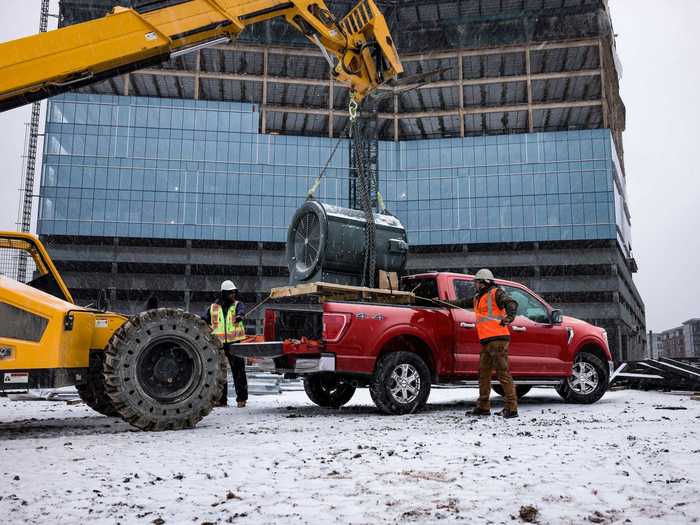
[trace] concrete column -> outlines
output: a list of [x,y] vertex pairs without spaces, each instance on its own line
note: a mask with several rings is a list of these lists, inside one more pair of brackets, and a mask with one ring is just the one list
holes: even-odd
[[603,124],[604,128],[609,128],[609,109],[607,97],[607,87],[605,62],[605,57],[602,38],[598,43],[599,65],[600,71],[601,93],[603,120]]
[[529,132],[532,133],[534,132],[533,103],[532,96],[532,90],[531,61],[530,48],[526,46],[525,53],[525,61],[526,67],[527,85],[528,107],[528,124]]
[[268,67],[269,51],[266,47],[263,53],[263,85],[261,115],[261,133],[264,134],[266,133],[266,109],[267,103],[268,81]]
[[394,141],[397,142],[399,141],[399,111],[398,94],[396,93],[396,89],[394,89],[393,102],[394,109],[393,113],[394,135]]
[[614,359],[618,362],[624,362],[627,358],[626,354],[623,349],[623,339],[622,330],[623,328],[621,322],[615,322],[616,330],[616,340],[617,346],[616,350],[615,355],[613,355]]
[[333,73],[331,70],[330,74],[329,85],[329,101],[328,105],[329,109],[328,122],[328,135],[331,139],[333,137],[334,129],[334,80]]
[[201,55],[201,51],[195,51],[195,67],[194,90],[194,99],[197,100],[199,99],[200,89],[200,75]]
[[463,60],[464,57],[462,53],[458,53],[457,57],[459,62],[458,65],[459,82],[458,86],[459,88],[460,128],[460,137],[464,138],[465,136],[464,110],[464,83]]
[[[190,278],[191,274],[191,264],[187,264],[185,267],[185,274],[186,288],[184,292],[184,307],[185,311],[190,311],[191,293],[191,287],[192,287]],[[190,245],[191,248],[191,241],[187,241]]]

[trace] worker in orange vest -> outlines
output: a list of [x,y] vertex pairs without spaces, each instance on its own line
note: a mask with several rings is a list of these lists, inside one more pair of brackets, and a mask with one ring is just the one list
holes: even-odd
[[[232,345],[238,343],[246,338],[244,321],[245,307],[243,303],[238,300],[238,289],[232,281],[226,280],[221,284],[220,295],[216,302],[211,305],[203,317],[206,322],[210,324],[213,335],[217,336],[223,344],[223,348],[229,362],[233,376],[238,408],[245,408],[248,397],[247,378],[245,372],[245,359],[232,354]],[[227,386],[225,386],[220,406],[227,406]]]
[[494,368],[505,395],[505,408],[496,414],[505,418],[513,418],[518,416],[517,398],[508,363],[508,350],[510,339],[510,334],[508,326],[514,320],[517,313],[517,302],[507,295],[505,291],[494,283],[494,274],[489,269],[481,269],[476,274],[474,280],[476,291],[474,299],[474,309],[476,317],[476,329],[481,344],[479,374],[479,396],[477,405],[468,415],[482,416],[490,414],[490,397],[492,373]]

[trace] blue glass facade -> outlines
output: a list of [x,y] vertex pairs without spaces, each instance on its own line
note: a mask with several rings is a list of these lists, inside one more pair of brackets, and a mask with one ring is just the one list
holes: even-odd
[[[38,231],[43,234],[239,240],[244,241],[285,241],[288,223],[330,155],[336,139],[259,134],[260,115],[255,104],[80,94],[69,94],[51,100],[48,109]],[[629,222],[624,210],[624,186],[609,130],[595,130],[380,143],[380,188],[389,209],[403,221],[413,245],[618,238],[623,246],[629,243]],[[321,200],[340,205],[347,204],[348,147],[343,143],[333,157],[317,195]]]

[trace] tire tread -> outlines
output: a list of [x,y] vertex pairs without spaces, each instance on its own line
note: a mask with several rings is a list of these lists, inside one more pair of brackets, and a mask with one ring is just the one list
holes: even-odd
[[607,368],[602,360],[597,356],[588,352],[580,352],[575,359],[582,359],[587,361],[597,368],[603,379],[603,386],[599,385],[593,393],[585,395],[578,394],[570,388],[566,379],[556,388],[557,393],[561,396],[564,401],[568,403],[579,404],[592,404],[598,401],[606,393],[609,380]]
[[[371,397],[377,407],[382,413],[394,415],[413,413],[422,409],[427,402],[430,392],[431,375],[430,370],[424,360],[418,355],[412,352],[402,351],[397,351],[384,355],[379,361],[369,387]],[[417,399],[412,403],[404,405],[392,401],[390,392],[386,386],[386,379],[393,369],[401,363],[409,363],[416,366],[421,376],[421,391]]]
[[[209,414],[221,396],[226,382],[226,361],[219,342],[201,318],[178,309],[163,308],[155,310],[149,310],[131,318],[114,333],[105,352],[104,375],[106,391],[116,411],[125,421],[142,430],[175,430],[194,427],[202,418]],[[179,414],[173,406],[161,404],[154,400],[135,397],[129,394],[131,387],[120,372],[125,365],[130,366],[136,362],[139,349],[146,346],[155,333],[164,331],[176,332],[180,337],[188,339],[202,356],[203,373],[217,372],[217,376],[214,383],[203,381],[198,391],[193,392],[187,403],[193,405],[191,409],[183,410],[182,403],[178,404]],[[218,365],[209,365],[211,356],[218,359]],[[141,407],[151,404],[151,410],[145,410]]]

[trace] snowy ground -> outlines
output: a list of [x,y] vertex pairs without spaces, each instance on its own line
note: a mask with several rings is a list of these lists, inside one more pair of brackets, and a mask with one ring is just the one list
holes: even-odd
[[[610,392],[595,406],[564,405],[552,390],[535,390],[522,402],[520,419],[504,421],[494,416],[476,421],[463,414],[475,399],[476,390],[434,390],[427,411],[409,417],[388,417],[377,414],[365,390],[359,391],[349,406],[338,412],[313,407],[302,391],[251,399],[249,409],[217,409],[194,430],[162,433],[138,433],[119,420],[99,416],[82,405],[69,406],[60,402],[13,402],[0,398],[0,513],[3,523],[271,523],[356,523],[517,523],[520,506],[534,505],[539,523],[692,523],[700,521],[700,403],[682,395],[626,391]],[[671,406],[686,410],[660,409]]]

